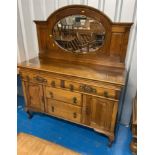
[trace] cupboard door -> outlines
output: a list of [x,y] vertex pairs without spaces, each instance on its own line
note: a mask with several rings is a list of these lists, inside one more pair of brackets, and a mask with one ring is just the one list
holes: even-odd
[[44,101],[43,90],[43,86],[35,83],[25,82],[26,91],[27,101],[28,101],[27,103],[27,107],[33,108],[40,111],[44,111]]
[[107,100],[107,99],[93,97],[91,103],[91,119],[90,126],[91,126],[97,129],[101,130],[105,130],[113,132],[114,130],[115,124],[117,113],[118,106],[118,102],[116,101]]

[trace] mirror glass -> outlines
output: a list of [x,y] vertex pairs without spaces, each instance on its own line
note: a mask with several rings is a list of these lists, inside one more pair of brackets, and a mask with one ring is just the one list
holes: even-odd
[[62,19],[55,24],[53,31],[53,37],[58,46],[68,51],[76,53],[85,53],[94,52],[102,46],[104,45],[105,35],[105,30],[102,24],[100,23],[96,20],[92,18],[82,15],[71,15],[73,16],[69,16]]

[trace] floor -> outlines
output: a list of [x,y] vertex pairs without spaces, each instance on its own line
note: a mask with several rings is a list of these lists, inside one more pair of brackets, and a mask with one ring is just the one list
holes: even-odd
[[130,152],[129,145],[131,140],[131,136],[132,136],[129,128],[122,125],[117,125],[116,134],[116,139],[111,148],[110,149],[107,145],[108,141],[108,138],[96,132],[95,132],[91,129],[65,121],[49,116],[37,113],[35,114],[34,115],[32,119],[28,119],[27,114],[23,109],[24,105],[24,101],[23,97],[18,96],[17,99],[18,104],[17,115],[17,133],[21,132],[28,133],[33,135],[44,139],[61,145],[68,148],[78,152],[82,154],[83,155],[132,155],[131,150]]

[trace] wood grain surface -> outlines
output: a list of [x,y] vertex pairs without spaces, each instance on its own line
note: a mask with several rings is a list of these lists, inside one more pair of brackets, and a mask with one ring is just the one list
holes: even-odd
[[17,137],[17,154],[20,155],[80,155],[80,154],[56,144],[47,141],[31,135],[23,133],[19,133]]

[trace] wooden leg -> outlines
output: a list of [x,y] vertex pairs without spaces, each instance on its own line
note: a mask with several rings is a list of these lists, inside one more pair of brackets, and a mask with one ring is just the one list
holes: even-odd
[[28,117],[30,120],[33,116],[32,113],[29,111],[27,111]]
[[101,133],[105,135],[109,138],[109,141],[107,145],[109,146],[107,147],[111,147],[113,142],[115,138],[114,133],[110,132],[108,133],[109,132],[105,133],[107,132],[102,132],[102,131],[95,128],[93,128],[95,131]]
[[114,137],[109,137],[108,147],[111,147],[114,140]]

